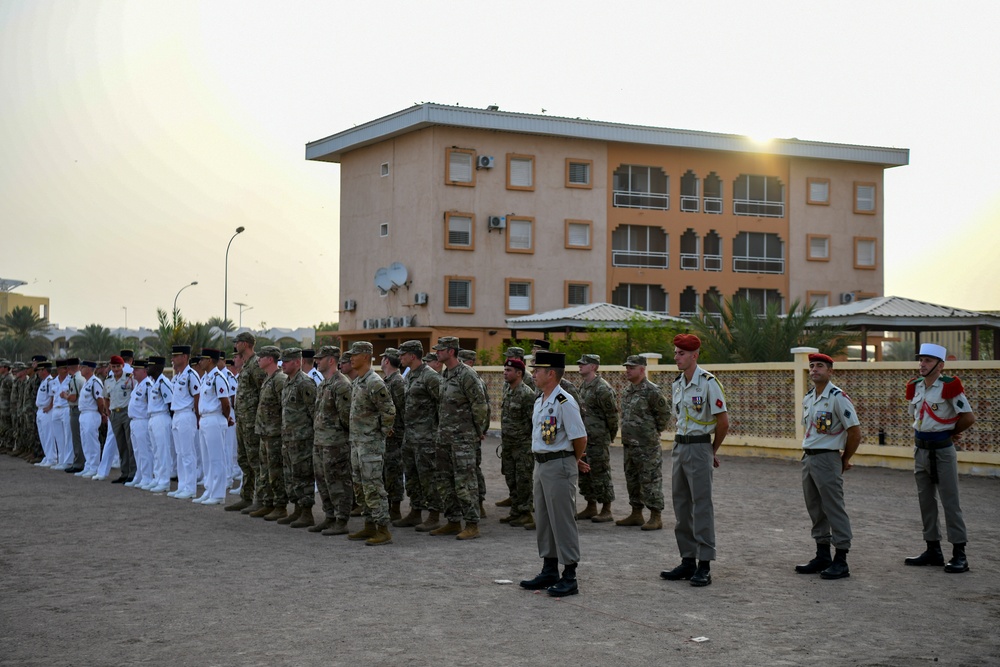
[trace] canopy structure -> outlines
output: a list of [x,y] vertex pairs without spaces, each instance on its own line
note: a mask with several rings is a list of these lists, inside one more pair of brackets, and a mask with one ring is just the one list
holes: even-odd
[[511,330],[511,336],[517,339],[517,330],[540,331],[578,331],[590,328],[615,329],[625,328],[628,322],[637,318],[645,321],[677,324],[688,326],[690,321],[662,313],[650,312],[607,303],[595,303],[505,319],[506,324]]
[[897,296],[886,296],[862,300],[847,304],[828,307],[813,311],[813,321],[820,320],[843,329],[861,332],[861,361],[867,361],[867,335],[869,331],[906,331],[915,333],[915,356],[920,349],[920,332],[970,330],[972,347],[971,354],[972,359],[980,359],[980,331],[993,330],[993,359],[1000,359],[1000,316],[934,304]]

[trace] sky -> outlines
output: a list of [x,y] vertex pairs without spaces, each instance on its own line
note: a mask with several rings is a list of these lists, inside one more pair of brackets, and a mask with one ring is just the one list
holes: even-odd
[[[0,0],[0,277],[28,281],[17,293],[50,297],[52,321],[61,326],[156,326],[156,308],[170,309],[179,289],[198,280],[177,298],[185,317],[202,321],[225,314],[238,323],[241,301],[245,327],[301,327],[338,319],[339,165],[305,161],[305,144],[424,101],[480,107],[654,126],[910,149],[910,164],[885,172],[885,293],[977,310],[1000,310],[1000,168],[1000,134],[993,126],[1000,115],[999,3],[902,1],[821,3],[716,1],[711,3],[562,1],[534,2],[329,2]],[[230,245],[226,299],[226,247],[238,226],[246,228]]]

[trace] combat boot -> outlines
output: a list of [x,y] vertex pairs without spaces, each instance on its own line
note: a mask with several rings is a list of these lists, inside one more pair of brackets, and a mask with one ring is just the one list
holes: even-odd
[[325,536],[332,536],[348,534],[349,532],[347,519],[337,519],[331,526],[323,530],[321,534]]
[[547,591],[550,596],[556,597],[560,597],[578,594],[579,592],[576,576],[577,563],[565,565],[562,576],[557,583],[549,587]]
[[311,507],[301,507],[299,510],[299,517],[294,521],[289,524],[291,528],[299,528],[314,526],[314,519],[313,512]]
[[592,519],[594,517],[598,515],[598,513],[596,501],[588,501],[587,505],[584,510],[576,514],[575,519],[580,520]]
[[518,512],[511,511],[509,515],[500,517],[499,522],[502,523],[507,523],[511,524],[521,516]]
[[595,523],[603,523],[613,521],[613,516],[611,510],[611,503],[609,502],[603,504],[601,511],[590,520]]
[[364,540],[374,537],[377,531],[376,525],[372,522],[366,520],[363,528],[359,531],[348,534],[348,539],[353,541]]
[[527,530],[536,530],[536,526],[535,521],[531,512],[525,513],[525,520],[522,526]]
[[944,571],[948,573],[960,573],[968,571],[969,567],[965,551],[965,543],[953,544],[953,558],[944,566]]
[[312,525],[307,528],[308,532],[312,532],[314,533],[321,532],[333,526],[335,519],[326,516],[322,522]]
[[494,503],[498,507],[512,507],[512,500],[510,496],[504,499]]
[[391,521],[396,521],[401,520],[402,517],[400,508],[401,502],[399,501],[394,501],[390,503],[389,512],[389,517]]
[[660,571],[660,577],[664,579],[673,581],[678,580],[690,579],[695,573],[697,569],[695,558],[691,557],[683,557],[680,565],[671,570]]
[[392,541],[392,537],[387,525],[380,525],[376,527],[375,534],[364,542],[368,546],[377,546],[385,544],[390,544]]
[[430,535],[435,536],[457,535],[462,532],[462,526],[460,522],[455,522],[449,521],[444,525],[434,530],[430,531]]
[[834,557],[832,564],[827,568],[820,572],[821,579],[836,579],[850,577],[850,570],[847,563],[847,556],[848,550],[837,548]]
[[422,511],[413,509],[411,508],[410,512],[405,517],[391,522],[394,527],[412,527],[420,525],[422,521]]
[[831,545],[817,543],[816,548],[816,557],[807,563],[795,566],[795,572],[801,574],[812,574],[821,572],[829,567],[832,563],[832,559],[830,553]]
[[487,515],[484,504],[485,503],[481,502],[479,504],[479,514],[480,518],[485,518]]
[[292,514],[286,514],[286,516],[277,519],[278,524],[286,525],[290,524],[295,521],[300,517],[302,513],[302,509],[299,505],[295,505]]
[[362,516],[363,513],[360,505],[356,504],[352,507],[350,514],[353,517]]
[[527,523],[533,523],[533,518],[530,512],[519,514],[509,521],[510,526],[515,527],[523,527]]
[[274,507],[270,505],[261,505],[247,514],[253,518],[261,518],[265,517],[274,511]]
[[288,517],[286,505],[281,505],[279,506],[275,506],[270,513],[263,517],[267,521],[275,521]]
[[241,511],[246,508],[251,507],[252,503],[248,501],[241,498],[237,500],[237,501],[225,506],[224,509],[225,511],[234,512]]
[[918,556],[914,557],[907,557],[904,562],[907,566],[939,566],[944,565],[944,560],[942,551],[940,541],[928,541],[926,550]]
[[651,510],[650,516],[647,522],[641,526],[641,530],[645,531],[660,530],[663,528],[661,516],[661,512],[657,510]]
[[532,579],[528,580],[522,580],[519,585],[528,590],[538,590],[550,587],[559,581],[558,558],[544,558],[542,571]]
[[690,586],[701,587],[707,586],[712,583],[712,579],[710,569],[710,561],[703,561],[699,561],[696,571],[690,577]]
[[440,513],[437,511],[429,511],[427,518],[424,522],[415,527],[416,532],[431,532],[440,527]]
[[642,512],[642,506],[633,506],[632,509],[631,514],[626,518],[616,521],[616,526],[642,526],[645,521]]
[[480,534],[477,523],[466,522],[466,527],[455,538],[459,540],[468,540],[480,537]]

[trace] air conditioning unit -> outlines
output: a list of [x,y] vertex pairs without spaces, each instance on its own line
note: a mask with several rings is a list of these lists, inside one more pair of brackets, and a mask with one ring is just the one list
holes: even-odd
[[399,317],[391,317],[391,326],[394,328],[398,328],[403,326],[403,318]]
[[840,295],[840,304],[849,304],[855,301],[856,297],[854,293],[850,292],[845,292]]
[[506,218],[503,216],[488,216],[488,228],[491,230],[497,229],[497,230],[506,228]]
[[368,320],[366,319],[364,320],[362,320],[361,324],[363,329],[368,329]]
[[355,311],[357,306],[356,301],[357,300],[349,299],[344,301],[344,310],[350,312]]
[[384,329],[389,328],[391,323],[390,318],[380,318],[378,321],[378,328]]
[[367,327],[365,328],[372,329],[377,329],[379,322],[377,318],[371,318],[366,320]]
[[415,316],[404,316],[402,319],[402,327],[406,328],[410,327],[415,326]]
[[414,301],[415,305],[426,305],[428,301],[428,294],[423,292],[417,292],[414,297]]
[[477,168],[482,169],[492,169],[495,165],[495,160],[493,156],[480,155],[477,159]]

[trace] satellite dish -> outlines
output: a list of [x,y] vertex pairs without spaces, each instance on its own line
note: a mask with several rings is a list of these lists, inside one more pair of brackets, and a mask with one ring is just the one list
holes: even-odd
[[382,267],[376,271],[374,281],[376,288],[382,292],[387,292],[393,285],[388,268]]
[[408,278],[408,272],[405,266],[399,262],[393,262],[388,268],[388,273],[389,279],[392,283],[393,287],[397,288],[405,285]]

